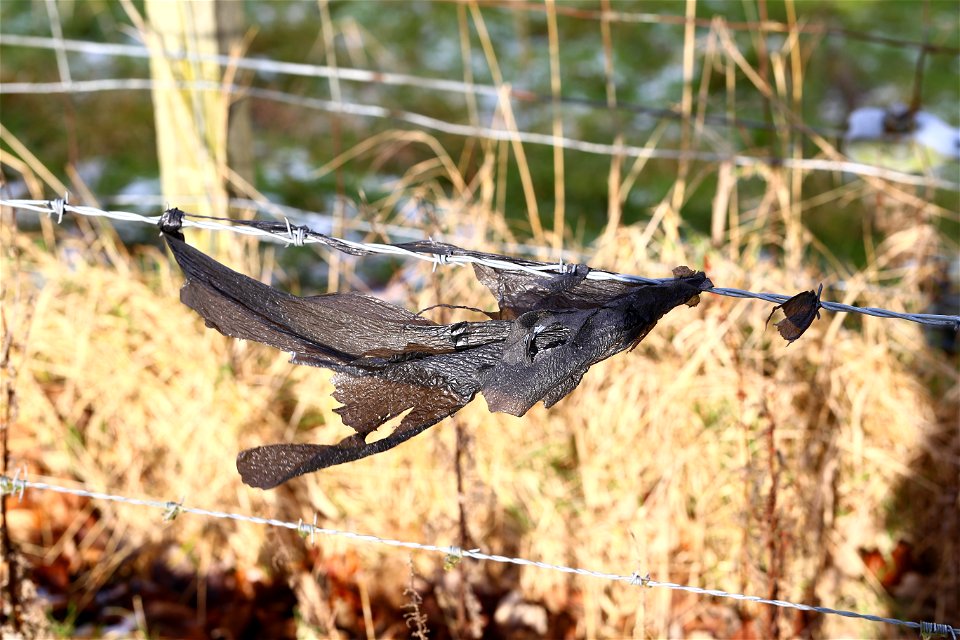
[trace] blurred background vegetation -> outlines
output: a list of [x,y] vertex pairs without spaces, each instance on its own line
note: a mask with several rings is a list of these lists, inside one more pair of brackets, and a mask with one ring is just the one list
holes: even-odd
[[[172,62],[157,54],[164,8],[185,26],[201,12],[195,2],[0,2],[0,83],[62,82],[65,72],[54,49],[11,43],[10,35],[151,46],[153,58],[65,51],[70,80],[174,78],[236,85],[240,90],[0,92],[3,198],[50,197],[69,187],[73,202],[155,213],[167,205],[216,214],[271,216],[270,203],[317,214],[290,219],[351,237],[395,241],[431,235],[472,248],[578,260],[617,271],[662,276],[681,262],[705,269],[716,285],[792,293],[826,283],[825,298],[895,309],[956,314],[960,198],[957,162],[940,167],[926,184],[784,167],[776,159],[833,158],[852,109],[911,102],[923,44],[922,109],[960,124],[960,16],[956,2],[499,2],[229,2],[217,45],[224,55],[509,87],[508,98],[373,82]],[[959,388],[955,332],[933,337],[910,323],[829,314],[790,350],[764,327],[767,305],[716,298],[668,316],[639,349],[592,370],[576,393],[549,412],[537,407],[522,419],[488,414],[481,399],[452,421],[384,456],[324,471],[267,494],[248,489],[234,472],[233,457],[243,447],[283,440],[333,442],[342,433],[326,372],[290,366],[283,354],[215,336],[175,301],[180,282],[150,228],[34,218],[3,213],[4,343],[11,345],[6,412],[12,458],[38,476],[126,495],[185,500],[191,505],[297,520],[386,537],[451,544],[590,568],[873,613],[960,624]],[[8,500],[19,556],[4,563],[23,567],[24,600],[36,632],[69,635],[370,637],[405,636],[414,587],[431,637],[783,637],[894,636],[897,629],[529,571],[463,563],[450,570],[438,559],[319,539],[315,543],[250,525],[181,518],[169,524],[135,509],[30,493],[22,503]],[[246,245],[231,236],[216,248],[236,267],[291,290],[363,289],[415,309],[439,302],[491,307],[468,273]],[[709,159],[634,158],[446,133],[410,122],[410,112],[445,122],[652,149],[717,154]],[[358,117],[316,100],[382,107],[388,117]],[[748,167],[722,160],[734,153],[768,160]]]
[[[606,110],[606,76],[600,20],[562,9],[598,12],[600,4],[563,2],[555,19],[563,40],[559,48],[563,133],[568,137],[610,143],[619,133],[625,145],[644,145],[658,125],[664,125],[660,145],[676,149],[681,139],[682,119],[661,117],[664,110],[677,109],[683,95],[683,28],[674,21],[610,22],[610,44],[618,110]],[[148,91],[117,91],[63,96],[5,95],[4,122],[61,177],[68,163],[76,167],[94,194],[161,193],[151,97]],[[337,193],[365,193],[372,201],[388,196],[391,181],[431,155],[430,149],[411,144],[400,153],[368,155],[316,179],[308,179],[316,168],[363,140],[397,127],[390,119],[344,117],[335,130],[329,113],[253,98],[250,117],[256,133],[251,151],[257,188],[279,202],[309,210],[328,211]],[[460,80],[464,73],[457,2],[413,2],[389,9],[376,2],[332,2],[329,9],[336,33],[334,47],[339,65]],[[804,42],[802,94],[798,111],[803,122],[838,144],[848,114],[856,107],[911,102],[919,48],[835,35],[812,35]],[[553,117],[547,19],[543,4],[479,3],[502,81],[539,97],[515,101],[515,115],[520,130],[549,133]],[[953,48],[960,46],[956,6],[950,2],[801,2],[792,7],[801,22]],[[711,116],[706,125],[727,147],[772,156],[789,156],[776,128],[789,125],[770,114],[768,101],[734,68],[738,90],[732,101],[724,73],[714,71],[695,106]],[[287,62],[327,63],[317,2],[244,2],[242,30],[250,36],[247,56]],[[567,223],[582,244],[596,238],[606,221],[607,184],[608,156],[569,151],[563,185]],[[345,101],[419,113],[451,122],[470,122],[469,100],[466,95],[376,84],[340,81],[339,89]],[[126,42],[132,34],[127,14],[119,2],[60,2],[64,38],[102,42]],[[835,252],[863,267],[862,225],[866,208],[853,203],[840,211],[829,201],[804,211],[807,228]],[[956,125],[960,61],[955,54],[929,56],[923,78],[923,107]],[[623,222],[636,223],[674,186],[676,161],[653,159],[625,200]],[[9,46],[3,50],[2,81],[55,81],[60,78],[53,51]],[[715,16],[739,24],[760,18],[786,24],[789,10],[783,3],[703,1],[697,3],[697,14],[705,23]],[[149,77],[148,60],[90,54],[70,56],[74,79]],[[555,206],[553,150],[547,145],[526,145],[526,160],[544,226]],[[331,99],[329,79],[239,72],[238,82],[298,96]],[[44,2],[4,2],[0,14],[6,33],[48,35],[50,26]],[[707,171],[686,196],[683,219],[693,232],[708,233],[718,174]],[[503,212],[523,229],[527,209],[515,156],[510,156],[504,174]],[[477,170],[481,156],[470,151],[476,140],[431,132],[468,177]],[[469,29],[470,71],[477,84],[494,83],[479,34]],[[609,10],[679,17],[682,13],[676,2],[613,2]],[[731,33],[750,65],[758,65],[757,34],[737,29]],[[804,194],[820,194],[835,185],[835,176],[815,173],[804,181]],[[481,121],[490,122],[497,100],[482,97],[477,104]],[[784,47],[788,34],[772,33],[764,46],[772,52]],[[956,208],[956,193],[934,194],[935,202]],[[763,192],[763,182],[743,180],[744,195]],[[815,145],[797,137],[805,156],[814,153]],[[64,109],[83,117],[63,118]],[[735,119],[744,126],[720,124]],[[956,238],[956,224],[946,230]]]

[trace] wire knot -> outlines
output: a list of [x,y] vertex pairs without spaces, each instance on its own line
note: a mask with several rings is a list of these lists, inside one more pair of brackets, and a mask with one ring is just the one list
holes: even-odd
[[289,243],[296,247],[300,247],[304,245],[308,228],[304,226],[291,226],[291,225],[288,219],[284,218],[286,224],[288,245]]
[[957,630],[948,624],[920,621],[920,628],[921,636],[925,638],[936,635],[949,637],[953,640],[958,639]]
[[646,576],[642,576],[637,572],[633,572],[630,577],[629,584],[633,586],[639,586],[648,587],[651,581],[650,575],[647,572]]
[[463,550],[457,546],[451,546],[453,547],[448,547],[447,554],[444,558],[443,565],[443,569],[448,572],[459,564],[463,558]]
[[51,210],[50,214],[57,214],[57,223],[61,225],[65,210],[66,205],[69,204],[69,192],[66,192],[63,198],[59,198],[49,201],[49,206]]
[[[26,476],[27,474],[25,466],[21,466],[17,470],[12,478],[5,476],[0,476],[0,496],[13,495],[18,495],[18,501],[22,502],[27,482]],[[23,474],[22,478],[19,476]]]
[[163,515],[163,521],[167,522],[175,520],[182,511],[184,499],[182,496],[179,502],[169,501],[166,505],[166,509]]
[[301,538],[305,539],[309,536],[311,545],[315,544],[315,535],[317,527],[318,516],[315,512],[312,525],[308,523],[304,522],[302,518],[298,519],[297,532]]
[[438,266],[450,264],[450,255],[443,253],[433,253],[433,266],[432,270],[435,272]]
[[558,273],[561,274],[567,275],[575,273],[577,270],[578,265],[575,263],[565,263],[561,257],[558,263],[557,268]]

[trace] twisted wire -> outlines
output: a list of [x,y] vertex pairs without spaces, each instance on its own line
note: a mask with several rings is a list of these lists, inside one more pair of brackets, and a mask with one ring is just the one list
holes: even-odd
[[19,471],[13,476],[0,475],[0,495],[16,495],[22,500],[25,490],[46,491],[163,510],[163,520],[169,521],[184,513],[217,519],[224,519],[293,530],[312,541],[316,535],[342,538],[360,543],[378,544],[392,547],[437,553],[456,560],[471,558],[476,560],[524,566],[622,583],[641,587],[666,589],[829,615],[834,615],[915,629],[927,635],[933,634],[946,635],[956,640],[958,630],[948,624],[933,622],[918,622],[766,598],[651,579],[649,574],[642,575],[638,572],[620,574],[555,564],[518,557],[487,553],[480,550],[384,538],[375,535],[317,526],[315,516],[313,525],[303,521],[295,522],[188,506],[182,500],[177,501],[137,498],[29,480]]
[[[363,242],[337,238],[314,231],[302,224],[292,228],[288,222],[280,225],[222,218],[212,218],[185,214],[182,226],[218,232],[228,232],[268,239],[286,244],[321,244],[350,253],[391,255],[434,263],[438,266],[448,264],[461,265],[477,263],[499,270],[520,271],[537,274],[562,273],[565,267],[562,263],[556,264],[535,263],[528,260],[512,259],[505,256],[449,254],[439,250],[428,250],[429,245],[409,246]],[[163,216],[148,216],[126,211],[106,211],[93,207],[68,204],[65,199],[45,200],[0,200],[0,205],[24,210],[57,215],[59,223],[65,211],[78,215],[158,225]],[[836,312],[854,313],[888,319],[901,319],[925,325],[947,327],[960,331],[960,315],[906,313],[880,308],[858,306],[823,300],[820,308]],[[728,297],[757,299],[776,304],[785,303],[791,296],[776,293],[756,292],[734,288],[714,287],[704,292]],[[653,278],[591,269],[586,278],[597,280],[615,280],[632,283],[653,284],[668,282],[672,278]]]

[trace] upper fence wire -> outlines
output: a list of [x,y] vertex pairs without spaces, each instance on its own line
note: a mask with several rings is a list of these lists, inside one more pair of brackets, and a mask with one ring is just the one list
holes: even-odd
[[[289,245],[320,244],[342,251],[346,248],[367,254],[391,255],[431,262],[436,265],[477,263],[501,270],[523,271],[540,274],[566,272],[569,266],[562,263],[537,263],[505,256],[460,255],[448,252],[425,245],[416,246],[361,242],[333,237],[313,230],[306,226],[234,219],[193,216],[186,213],[181,226],[220,232],[228,232],[268,239]],[[94,207],[70,205],[64,199],[46,200],[0,200],[0,205],[40,213],[56,215],[59,223],[65,213],[155,225],[160,225],[162,216],[149,216],[127,211],[107,211]],[[947,327],[960,331],[960,315],[909,313],[874,307],[863,307],[822,300],[820,307],[829,311],[854,313],[882,318],[906,320],[924,325]],[[756,292],[733,288],[714,287],[704,292],[728,297],[757,299],[779,305],[793,297],[783,294]],[[633,283],[654,284],[665,282],[671,278],[655,278],[591,269],[586,278],[597,280],[616,280]]]

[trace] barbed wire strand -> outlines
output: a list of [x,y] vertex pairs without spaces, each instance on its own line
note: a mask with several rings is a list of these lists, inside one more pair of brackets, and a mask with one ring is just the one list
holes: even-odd
[[[228,207],[240,211],[253,211],[307,225],[323,233],[332,228],[333,218],[331,214],[263,200],[235,197],[227,199]],[[365,233],[378,233],[390,238],[402,238],[412,241],[428,240],[429,236],[418,226],[410,226],[394,223],[372,222],[348,216],[342,222],[345,229]],[[100,195],[98,202],[119,206],[134,206],[142,209],[146,207],[165,207],[170,201],[194,203],[207,200],[206,196],[184,194],[180,195],[139,194]],[[518,255],[531,259],[540,259],[552,252],[551,248],[540,245],[517,242],[488,241],[488,245],[503,253]],[[903,291],[895,287],[878,284],[855,283],[844,280],[834,280],[830,287],[839,291],[855,291],[877,295],[903,297]],[[582,262],[588,258],[587,253],[566,247],[562,251],[566,261]],[[459,238],[466,241],[462,236],[448,237],[444,240],[456,244]],[[441,215],[450,210],[440,207],[434,207],[435,212]],[[347,199],[346,206],[357,206]],[[660,263],[654,263],[666,269],[667,265]]]
[[476,560],[533,567],[540,569],[618,582],[649,588],[661,588],[828,615],[834,615],[915,629],[925,635],[938,634],[957,639],[957,630],[948,624],[932,622],[917,622],[797,603],[655,580],[636,572],[628,575],[605,572],[483,552],[479,549],[465,549],[455,546],[445,546],[384,538],[378,536],[318,526],[301,520],[297,523],[275,519],[187,506],[183,502],[136,498],[29,480],[18,471],[14,476],[0,476],[0,495],[16,495],[22,500],[26,490],[47,491],[99,500],[164,510],[163,520],[172,520],[183,513],[218,519],[223,519],[293,530],[305,537],[319,535],[343,538],[356,542],[382,545],[441,554],[458,559],[471,558]]
[[[239,211],[252,211],[306,225],[323,233],[332,228],[333,218],[331,214],[268,201],[237,197],[231,197],[226,201],[229,208]],[[417,223],[413,220],[407,220],[408,225],[395,223],[373,222],[349,216],[342,221],[345,230],[381,234],[388,238],[402,238],[412,241],[429,240],[429,235],[419,226],[409,226]],[[98,196],[98,202],[116,206],[133,206],[139,209],[165,207],[169,202],[194,203],[208,200],[206,196],[183,194],[170,195],[137,193]],[[488,241],[487,245],[503,253],[518,255],[531,259],[541,259],[552,252],[552,248],[534,244],[504,241]],[[855,291],[877,295],[903,297],[903,291],[893,286],[841,280],[831,281],[831,288],[840,291]],[[581,262],[588,259],[588,254],[565,246],[563,253],[565,261]],[[458,240],[467,241],[462,235],[445,236],[444,240],[456,245]],[[446,213],[454,213],[451,209],[433,205],[434,211],[442,217]],[[359,215],[361,211],[352,200],[346,199],[345,205]],[[669,268],[664,262],[654,262],[653,267]],[[268,241],[277,241],[273,237]]]
[[[307,225],[326,234],[325,229],[332,229],[333,218],[331,214],[263,200],[235,197],[230,197],[227,201],[228,206],[239,211],[253,211]],[[368,233],[378,233],[390,238],[405,238],[412,241],[428,240],[430,236],[419,226],[407,226],[395,223],[371,222],[349,216],[341,222],[346,230]],[[207,196],[185,195],[139,194],[99,195],[98,202],[117,206],[162,207],[171,201],[182,202],[198,202],[207,200]],[[540,259],[554,250],[546,246],[518,242],[488,241],[488,245],[503,253],[517,254],[532,259]],[[841,291],[855,291],[885,296],[903,297],[903,291],[895,287],[878,284],[855,283],[844,280],[836,280],[831,283],[831,288]],[[588,254],[565,246],[563,253],[565,260],[578,262],[588,259]],[[440,216],[452,210],[434,205],[433,210]],[[360,210],[347,198],[345,204],[359,214]],[[468,240],[461,236],[448,237],[444,240],[456,244],[458,238]],[[662,263],[653,263],[666,269],[666,265]]]
[[[533,132],[517,131],[450,122],[422,114],[374,105],[299,96],[276,90],[233,85],[227,86],[214,82],[177,82],[158,84],[151,80],[133,78],[41,83],[0,83],[0,94],[93,92],[123,90],[146,90],[164,86],[232,93],[330,112],[399,121],[450,135],[551,146],[598,155],[675,160],[690,159],[707,162],[732,162],[738,166],[779,166],[804,171],[843,172],[882,179],[902,184],[928,186],[960,192],[960,184],[937,177],[916,175],[858,162],[819,158],[769,157],[713,152],[641,147],[635,145],[609,144]],[[328,77],[346,81],[371,82],[455,92],[497,96],[497,88],[490,85],[470,84],[459,81],[359,69],[277,61],[266,59],[236,58],[220,55],[199,55],[182,52],[167,52],[167,58],[217,63],[259,72],[287,74],[310,77]],[[139,45],[108,44],[5,34],[0,34],[0,45],[42,46],[49,47],[62,43],[66,50],[148,57],[150,51]],[[516,91],[517,96],[536,95],[525,91]]]
[[[231,197],[226,201],[229,207],[239,210],[255,211],[273,216],[279,219],[287,219],[308,224],[320,225],[321,229],[333,229],[333,215],[268,201],[236,197]],[[361,219],[348,217],[340,222],[345,229],[365,233],[380,233],[388,237],[405,238],[412,241],[427,240],[429,236],[420,228],[393,223],[371,222]],[[172,201],[183,202],[193,202],[206,201],[206,196],[190,195],[165,196],[158,194],[143,194],[129,195],[118,195],[98,197],[99,202],[122,206],[153,207],[161,207]],[[539,245],[517,242],[490,242],[491,246],[495,247],[504,252],[520,254],[530,258],[543,255],[551,249]],[[583,253],[569,249],[564,249],[565,254],[579,259],[585,257]],[[448,209],[434,206],[434,211],[441,214]],[[352,201],[346,199],[345,206],[356,206]],[[352,210],[360,214],[360,209],[356,208]]]
[[[511,271],[523,271],[536,274],[566,272],[568,267],[561,262],[557,264],[533,264],[523,260],[515,261],[488,256],[447,254],[428,251],[423,247],[412,248],[390,244],[359,242],[325,235],[303,226],[291,227],[288,222],[282,231],[253,226],[251,221],[203,217],[186,213],[181,226],[217,232],[228,232],[268,239],[288,245],[319,244],[334,248],[340,246],[366,253],[400,256],[433,263],[438,266],[448,264],[463,265],[476,263],[500,270]],[[94,207],[71,205],[65,199],[47,200],[12,200],[0,199],[0,206],[4,206],[57,216],[58,224],[65,213],[158,225],[163,216],[148,216],[126,211],[105,211]],[[924,325],[949,327],[960,332],[960,315],[905,313],[880,308],[856,306],[823,300],[819,306],[829,311],[854,313],[882,318],[906,320]],[[755,292],[733,288],[714,287],[704,292],[728,297],[757,299],[776,304],[782,304],[792,297],[782,294]],[[633,283],[654,284],[669,282],[673,278],[652,278],[593,269],[585,277],[595,280],[614,280]]]

